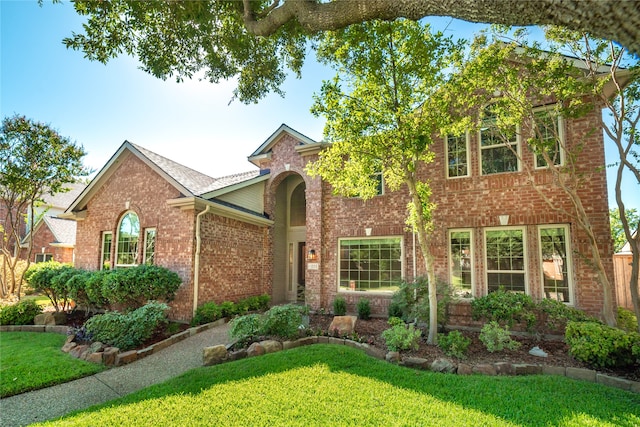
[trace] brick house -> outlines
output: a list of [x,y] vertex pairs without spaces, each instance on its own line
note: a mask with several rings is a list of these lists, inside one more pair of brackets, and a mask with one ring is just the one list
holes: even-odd
[[[405,224],[406,206],[409,199],[406,190],[389,192],[381,181],[379,195],[367,201],[333,195],[329,184],[306,174],[304,168],[325,146],[283,124],[248,157],[257,170],[216,179],[192,170],[126,141],[62,216],[77,221],[76,267],[88,269],[115,268],[150,262],[175,270],[184,281],[172,306],[174,319],[189,320],[198,306],[207,301],[236,300],[268,292],[273,303],[304,302],[314,309],[330,310],[335,296],[344,296],[352,313],[360,297],[369,299],[373,314],[385,316],[394,289],[400,279],[410,280],[424,273],[416,240]],[[536,299],[554,298],[597,315],[602,310],[602,293],[587,260],[579,254],[589,254],[587,240],[572,218],[548,208],[534,189],[518,160],[501,158],[499,147],[479,143],[483,132],[442,140],[434,147],[437,160],[421,172],[431,181],[436,209],[433,247],[438,277],[454,286],[458,301],[452,308],[452,323],[469,323],[469,301],[501,286],[514,291],[525,292]],[[582,190],[609,275],[613,277],[606,182],[602,134],[589,132],[599,121],[598,110],[581,119],[559,123],[567,141],[584,141],[580,164],[591,176],[590,185]],[[534,165],[540,161],[517,140],[512,142],[534,168],[534,180],[556,204],[569,207],[569,200],[553,185],[549,172]]]

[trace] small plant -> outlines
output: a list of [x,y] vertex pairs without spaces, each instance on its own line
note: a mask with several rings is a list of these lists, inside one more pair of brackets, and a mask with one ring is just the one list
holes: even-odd
[[512,339],[511,339],[507,325],[503,329],[496,321],[492,321],[489,323],[484,325],[480,333],[479,338],[483,343],[489,352],[496,352],[503,351],[505,348],[511,350],[516,350],[520,348],[521,343]]
[[466,358],[466,354],[469,346],[471,343],[471,339],[466,337],[459,331],[452,331],[447,334],[439,334],[438,341],[438,345],[447,355],[461,359]]
[[389,306],[388,309],[388,316],[389,318],[394,317],[402,318],[403,314],[400,304],[392,301]]
[[358,318],[363,320],[367,320],[370,318],[371,312],[370,304],[369,300],[365,298],[362,298],[358,301],[357,306]]
[[[411,282],[402,281],[399,285],[399,289],[393,294],[391,304],[388,313],[390,317],[399,317],[407,322],[418,321],[428,323],[430,318],[429,312],[430,308],[428,293],[428,279],[425,277],[420,277]],[[437,323],[442,326],[447,323],[447,307],[451,300],[451,287],[448,283],[438,280],[436,284],[437,304]]]
[[334,315],[339,316],[343,316],[346,314],[347,308],[346,300],[342,297],[339,296],[334,299],[333,304],[333,309]]
[[564,328],[569,321],[596,321],[598,320],[590,316],[583,311],[567,305],[560,301],[553,299],[545,298],[536,305],[536,309],[545,315],[546,319],[546,326],[552,328]]
[[230,321],[230,329],[229,333],[231,338],[236,340],[241,347],[245,345],[261,334],[264,326],[264,320],[262,315],[253,313],[238,317],[235,318]]
[[300,327],[302,324],[302,312],[305,308],[292,304],[285,304],[287,305],[274,306],[264,314],[264,322],[261,334],[273,336],[288,339],[297,337],[300,333]]
[[514,322],[525,322],[529,331],[535,326],[536,320],[536,316],[534,311],[535,305],[532,299],[529,295],[507,291],[502,286],[498,290],[494,291],[483,297],[475,299],[471,302],[472,316],[474,320],[483,319],[490,321],[503,322],[507,324],[509,328],[513,326]]
[[421,335],[421,331],[412,324],[406,325],[402,319],[391,317],[388,322],[391,327],[387,330],[383,331],[381,335],[390,351],[413,350],[418,350]]
[[617,314],[617,327],[628,332],[636,332],[638,327],[636,315],[630,310],[626,309],[622,307],[618,307]]
[[616,367],[632,366],[640,357],[640,334],[633,332],[628,332],[598,323],[592,322],[569,322],[566,328],[565,340],[569,347],[570,354],[577,359],[596,367]]
[[223,317],[221,308],[214,301],[210,301],[203,304],[195,310],[196,312],[191,322],[191,325],[194,326],[213,322]]
[[33,299],[21,300],[18,304],[2,306],[0,308],[0,325],[33,325],[35,316],[42,313],[42,308]]

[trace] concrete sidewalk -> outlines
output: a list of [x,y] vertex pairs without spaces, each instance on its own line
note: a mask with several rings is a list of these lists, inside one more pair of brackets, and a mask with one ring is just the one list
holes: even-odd
[[177,376],[191,369],[202,366],[203,348],[211,346],[230,343],[228,333],[229,327],[227,323],[200,332],[146,357],[124,366],[111,368],[98,374],[48,388],[0,399],[0,425],[4,427],[15,426],[24,426],[32,423],[55,419],[73,411],[82,409],[114,399]]

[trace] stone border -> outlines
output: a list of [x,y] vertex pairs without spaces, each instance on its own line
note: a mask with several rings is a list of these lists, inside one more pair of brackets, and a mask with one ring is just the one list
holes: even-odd
[[[139,350],[133,350],[122,352],[117,347],[108,347],[95,342],[91,345],[78,345],[72,342],[74,337],[71,335],[61,350],[77,358],[95,363],[104,364],[107,366],[119,366],[127,364],[155,353],[174,344],[198,333],[226,323],[226,319],[223,318],[211,323],[189,328],[164,340]],[[47,332],[67,335],[69,327],[60,325],[5,325],[0,327],[0,332]]]
[[478,374],[487,375],[558,375],[573,379],[592,382],[633,392],[640,393],[640,382],[633,381],[622,378],[605,375],[594,370],[581,368],[548,366],[529,364],[514,364],[507,362],[500,362],[489,364],[471,365],[463,363],[455,364],[447,359],[437,359],[430,364],[427,359],[412,357],[402,357],[399,352],[386,352],[367,344],[339,338],[323,336],[311,336],[292,341],[278,341],[270,340],[254,343],[248,348],[235,351],[229,351],[230,346],[221,345],[203,348],[203,365],[208,366],[249,357],[259,356],[265,354],[313,344],[325,344],[344,345],[364,351],[369,356],[408,368],[462,375]]

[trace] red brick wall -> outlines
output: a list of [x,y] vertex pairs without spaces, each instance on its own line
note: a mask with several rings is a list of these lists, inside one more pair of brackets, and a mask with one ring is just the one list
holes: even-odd
[[[33,247],[31,255],[31,262],[35,262],[36,254],[41,254],[43,246],[45,249],[45,254],[51,254],[53,260],[62,263],[74,264],[73,254],[74,248],[64,247],[50,246],[50,243],[55,242],[55,237],[47,225],[42,223],[37,229],[33,237]],[[27,254],[26,248],[21,251],[21,257],[25,258]]]

